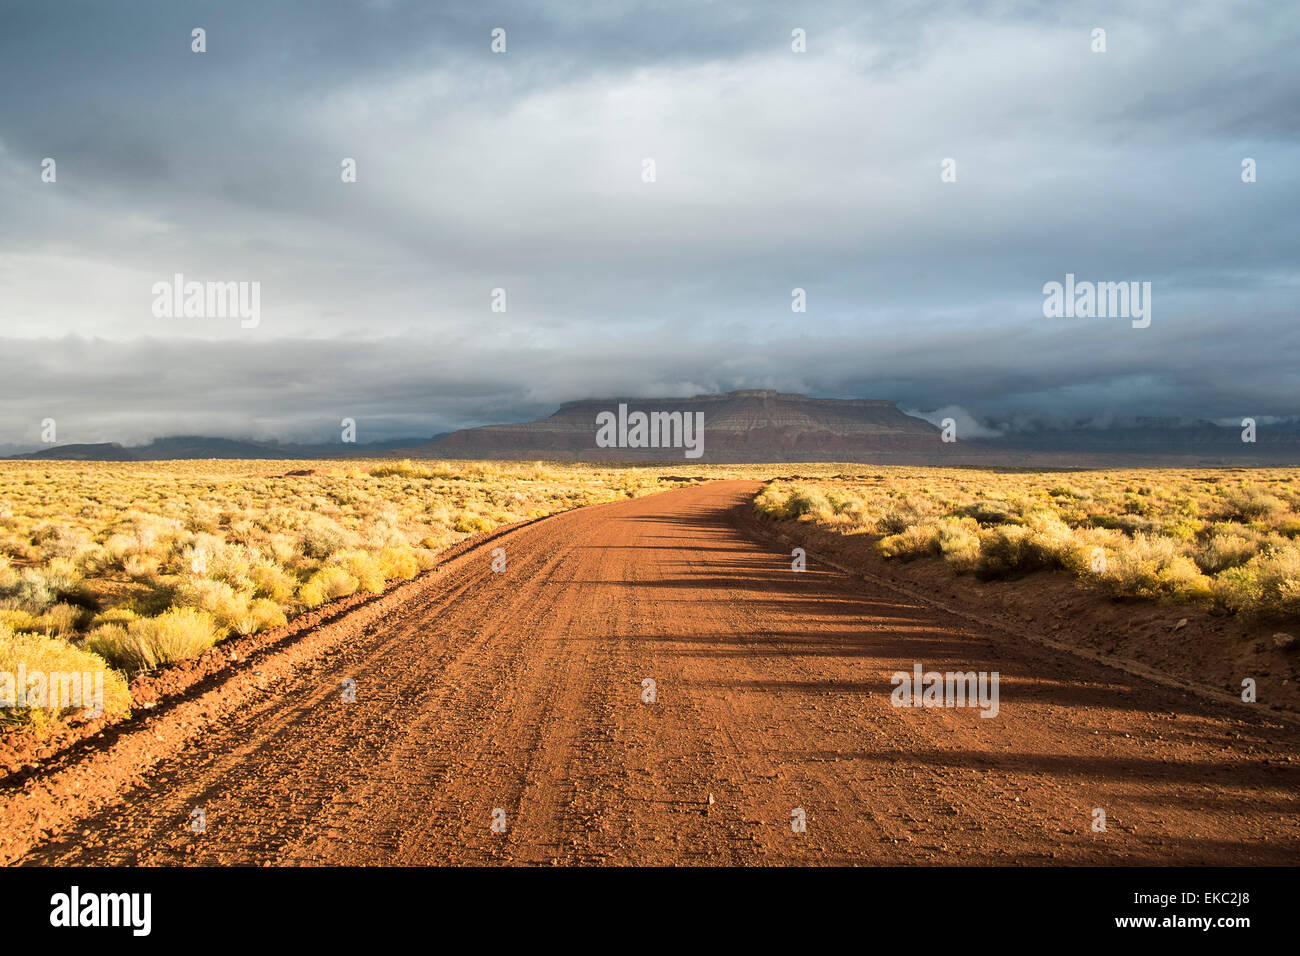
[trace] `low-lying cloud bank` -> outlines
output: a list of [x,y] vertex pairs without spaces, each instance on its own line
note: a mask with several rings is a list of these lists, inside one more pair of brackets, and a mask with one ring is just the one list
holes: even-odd
[[[0,443],[39,442],[40,421],[55,418],[61,441],[131,441],[184,432],[297,440],[333,437],[343,416],[357,419],[361,441],[538,417],[567,399],[620,394],[677,396],[759,386],[823,396],[888,398],[918,410],[960,409],[965,426],[1004,433],[1057,423],[1294,417],[1300,388],[1300,217],[1300,16],[1276,2],[861,3],[621,3],[597,9],[543,1],[487,14],[474,2],[325,2],[299,7],[233,0],[204,14],[208,52],[191,52],[192,13],[158,4],[15,5],[0,35],[0,342],[5,354]],[[153,288],[179,274],[199,282],[259,282],[258,321],[156,315]],[[1045,284],[1150,282],[1142,320],[1045,316]],[[508,52],[491,52],[490,30],[507,30]],[[41,181],[44,159],[57,160],[57,182]],[[1095,28],[1106,29],[1107,52],[1093,52]],[[805,31],[806,53],[791,49],[792,30]],[[345,159],[356,160],[356,182],[342,180]]]
[[[799,337],[756,342],[704,341],[684,355],[676,343],[652,335],[593,344],[577,355],[560,343],[548,347],[483,345],[471,339],[268,339],[263,341],[28,339],[0,340],[9,362],[0,386],[0,403],[5,409],[0,444],[37,447],[44,419],[55,419],[59,443],[115,441],[135,445],[163,435],[189,434],[301,441],[335,440],[343,418],[355,418],[360,442],[429,435],[481,424],[529,420],[549,414],[565,400],[613,396],[678,397],[743,388],[770,388],[826,397],[887,399],[931,422],[954,416],[963,435],[1158,419],[1231,421],[1247,415],[1265,423],[1295,417],[1289,397],[1300,393],[1297,371],[1283,351],[1259,350],[1248,339],[1225,342],[1211,371],[1189,364],[1187,353],[1198,349],[1195,335],[1167,335],[1156,367],[1122,347],[1111,331],[1096,327],[1065,335],[1045,328],[1029,334],[1002,331],[1005,347],[972,364],[962,342],[866,341],[852,335],[818,342]],[[1081,348],[1095,355],[1086,366],[1076,358]],[[1155,327],[1130,334],[1159,336]],[[990,333],[971,333],[986,342]]]

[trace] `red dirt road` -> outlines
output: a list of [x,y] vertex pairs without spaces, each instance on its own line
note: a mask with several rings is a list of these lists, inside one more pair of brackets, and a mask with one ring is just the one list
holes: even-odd
[[[1300,864],[1296,727],[1248,707],[1209,701],[998,632],[810,561],[806,573],[793,573],[788,550],[745,531],[752,482],[717,482],[651,497],[578,510],[511,531],[384,598],[370,614],[351,613],[204,694],[192,716],[158,715],[188,729],[97,809],[92,792],[131,751],[126,740],[84,759],[101,761],[91,770],[68,761],[0,793],[0,822],[16,862],[82,864],[868,863]],[[976,709],[903,709],[892,706],[890,675],[919,661],[926,670],[999,671],[1000,714],[985,720]],[[28,840],[15,834],[36,811],[42,828]],[[1093,808],[1106,810],[1106,833],[1092,832]],[[192,809],[205,812],[206,832],[191,832]],[[794,809],[806,811],[807,832],[792,832]],[[655,680],[657,702],[641,701],[646,678]],[[356,701],[343,701],[340,684],[356,681]],[[496,547],[505,550],[506,570],[490,568]],[[505,833],[492,832],[497,808],[505,813]]]

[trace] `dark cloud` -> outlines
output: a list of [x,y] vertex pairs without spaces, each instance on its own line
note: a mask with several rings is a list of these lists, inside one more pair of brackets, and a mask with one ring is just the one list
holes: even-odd
[[[376,439],[543,414],[565,398],[758,387],[894,399],[915,410],[960,407],[984,422],[1095,421],[1140,414],[1194,419],[1296,414],[1300,156],[1300,75],[1292,67],[1300,15],[1281,4],[657,4],[238,3],[186,6],[164,3],[13,7],[0,38],[0,329],[9,359],[0,442],[25,442],[52,415],[65,441],[130,440],[190,431],[291,439],[328,436],[344,414],[367,422]],[[1044,319],[1041,287],[1069,273],[1091,281],[1150,280],[1155,298],[1150,329],[1115,320]],[[261,282],[262,323],[154,318],[151,286],[180,272],[193,279]],[[487,47],[493,26],[508,29],[509,53],[495,57]],[[208,29],[208,53],[189,52],[191,27]],[[342,157],[358,159],[359,182],[339,183]],[[57,158],[58,184],[39,182],[42,157]],[[789,52],[791,28],[808,30],[808,54]],[[1092,28],[1107,29],[1108,53],[1088,51]],[[939,182],[939,161],[957,159],[958,182]],[[1258,183],[1240,182],[1244,156],[1258,161]],[[508,312],[490,311],[491,289],[507,289]],[[790,312],[792,288],[807,290],[808,312]],[[656,159],[658,182],[640,181],[645,156]]]

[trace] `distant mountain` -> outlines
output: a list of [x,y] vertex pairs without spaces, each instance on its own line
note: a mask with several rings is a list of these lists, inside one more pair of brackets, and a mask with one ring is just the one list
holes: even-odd
[[[1109,467],[1151,465],[1300,465],[1300,432],[1294,426],[1258,429],[1257,443],[1242,443],[1241,430],[1207,423],[1143,420],[1121,428],[1046,428],[1000,437],[943,442],[939,427],[903,412],[892,401],[824,399],[768,390],[745,390],[683,399],[616,398],[567,402],[549,417],[533,422],[486,426],[457,431],[408,453],[425,457],[472,459],[544,459],[606,461],[693,461],[719,463],[833,461],[896,464],[1042,468]],[[598,417],[611,414],[625,421],[635,412],[667,414],[701,413],[704,424],[702,455],[694,460],[682,448],[600,447]]]
[[157,439],[134,451],[141,460],[200,459],[250,459],[274,457],[271,452],[282,450],[278,443],[262,443],[253,441],[197,436],[172,436]]
[[[65,460],[132,461],[222,459],[276,459],[283,460],[348,458],[353,457],[385,457],[395,451],[425,447],[431,439],[421,438],[403,439],[363,444],[300,444],[231,439],[200,436],[173,436],[156,439],[144,446],[125,447],[117,443],[87,444],[54,446],[34,452],[12,456],[10,460]],[[437,435],[431,440],[436,441],[443,436]]]
[[1183,464],[1201,466],[1300,466],[1300,431],[1294,423],[1257,427],[1254,443],[1242,442],[1242,427],[1217,425],[1206,421],[1141,420],[1137,423],[1107,427],[1045,428],[1018,432],[976,444],[1010,464],[1019,461],[1038,466],[1050,461],[1064,466],[1167,465]]
[[398,457],[632,462],[739,463],[832,461],[925,466],[947,465],[1040,469],[1049,468],[1165,466],[1300,465],[1300,428],[1296,424],[1258,427],[1256,443],[1241,442],[1241,428],[1144,418],[1115,427],[1040,428],[1011,432],[1002,437],[943,442],[939,427],[903,412],[892,401],[827,399],[767,390],[744,390],[689,398],[610,398],[566,402],[551,416],[532,422],[480,426],[426,439],[402,439],[372,444],[295,444],[198,436],[171,436],[134,448],[118,444],[64,445],[14,457],[39,460],[302,459]]
[[132,461],[139,460],[132,450],[117,443],[100,443],[96,444],[72,444],[52,447],[31,453],[13,456],[9,460],[66,460],[89,461]]
[[[873,460],[914,459],[933,454],[940,443],[940,430],[929,422],[903,414],[892,401],[820,399],[768,390],[744,390],[682,399],[615,398],[566,402],[552,416],[535,422],[486,426],[458,431],[413,452],[428,457],[638,461],[753,462],[847,460],[868,456]],[[636,414],[646,415],[654,438],[654,415],[666,416],[673,429],[679,416],[702,416],[704,427],[699,456],[687,455],[686,441],[659,441],[659,447],[637,447]],[[614,447],[600,441],[600,416],[607,416],[622,434]]]

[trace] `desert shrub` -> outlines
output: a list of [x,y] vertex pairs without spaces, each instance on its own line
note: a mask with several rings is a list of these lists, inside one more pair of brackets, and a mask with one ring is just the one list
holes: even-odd
[[255,559],[247,545],[222,542],[213,547],[210,546],[203,550],[204,560],[200,570],[194,572],[214,580],[225,582],[238,591],[251,590],[253,586],[250,576]]
[[955,519],[949,518],[937,522],[937,545],[947,563],[958,573],[967,573],[975,570],[978,564],[980,551],[980,542],[977,522],[970,518]]
[[138,618],[138,614],[132,609],[124,607],[108,609],[95,615],[91,623],[92,627],[104,624],[118,624],[125,625]]
[[249,603],[247,613],[234,624],[235,632],[242,635],[254,634],[275,627],[287,625],[287,617],[279,605],[272,601],[264,598],[254,599]]
[[249,573],[249,579],[254,596],[264,598],[283,606],[291,601],[298,584],[297,580],[293,575],[274,563],[267,561],[263,561],[251,566]]
[[470,512],[459,515],[454,524],[454,531],[469,534],[473,534],[491,530],[494,526],[492,522],[484,516]]
[[117,624],[104,624],[91,632],[83,643],[86,649],[99,655],[114,665],[131,671],[152,669],[167,664],[196,657],[214,645],[221,637],[213,618],[204,611],[191,607],[170,609],[157,617],[139,619],[124,627]]
[[1149,516],[1157,513],[1158,507],[1156,502],[1152,499],[1153,491],[1150,487],[1132,490],[1126,494],[1121,506],[1125,515]]
[[1072,486],[1063,485],[1056,486],[1048,490],[1047,494],[1052,497],[1070,498],[1081,501],[1086,501],[1092,498],[1091,492]]
[[363,551],[339,552],[331,558],[331,566],[335,565],[346,570],[357,582],[356,588],[370,593],[380,593],[384,590],[385,578],[383,568],[375,558]]
[[1300,616],[1300,546],[1289,543],[1284,547],[1257,555],[1244,565],[1227,569],[1216,576],[1213,583],[1213,593],[1216,600],[1226,608],[1249,616],[1290,617]]
[[300,540],[284,533],[271,533],[266,536],[262,542],[262,548],[274,565],[287,567],[300,556],[299,545]]
[[236,590],[227,582],[189,576],[182,579],[173,592],[173,603],[178,607],[196,608],[205,612],[225,630],[238,630],[238,624],[246,618],[249,612],[249,595]]
[[1215,526],[1225,530],[1216,530],[1194,556],[1194,560],[1200,569],[1207,574],[1213,575],[1221,571],[1247,563],[1256,553],[1259,548],[1259,535],[1246,528],[1237,525]]
[[408,580],[415,577],[421,569],[421,561],[416,551],[408,547],[402,546],[392,546],[382,549],[377,558],[386,580]]
[[995,500],[980,500],[966,506],[959,511],[961,515],[973,518],[980,526],[991,526],[1012,525],[1021,523],[1021,519],[1007,502]]
[[[16,634],[0,623],[0,728],[8,730],[25,725],[44,730],[54,721],[84,712],[98,675],[103,675],[103,715],[111,718],[129,713],[131,698],[123,676],[110,669],[103,658],[86,650],[77,648],[60,639],[37,634]],[[32,690],[31,676],[38,673],[47,676],[46,694],[41,706],[18,707],[18,674],[20,667],[28,677],[27,691]],[[89,689],[80,680],[82,700],[65,699],[59,682],[48,681],[51,674],[92,675]]]
[[1257,567],[1239,566],[1226,569],[1215,576],[1212,585],[1212,592],[1216,602],[1229,610],[1248,616],[1262,607],[1263,588],[1259,579]]
[[920,514],[909,508],[889,503],[876,513],[874,519],[874,529],[876,533],[887,536],[891,536],[901,534],[920,521]]
[[0,533],[0,555],[7,559],[30,560],[38,557],[39,553],[27,536],[15,533]]
[[436,567],[439,562],[438,549],[425,546],[424,547],[411,548],[410,552],[414,558],[420,571],[426,571]]
[[78,624],[85,613],[81,608],[66,604],[56,604],[39,614],[33,614],[29,611],[10,607],[0,607],[0,623],[18,633],[47,633],[47,635],[68,636],[76,632]]
[[[282,616],[362,587],[378,590],[387,580],[406,579],[437,563],[436,552],[464,537],[527,516],[538,517],[577,506],[661,490],[657,469],[458,463],[376,463],[373,476],[364,463],[322,463],[275,476],[258,473],[266,466],[232,462],[40,464],[0,462],[0,613],[18,628],[72,634],[78,628],[93,627],[102,641],[128,642],[132,622],[188,606],[208,613],[219,630],[248,633],[279,624]],[[343,551],[359,551],[345,566],[312,578]],[[854,507],[847,492],[839,511]],[[76,607],[102,610],[94,618]]]
[[1196,601],[1208,599],[1212,596],[1212,580],[1201,572],[1192,559],[1184,555],[1179,555],[1158,571],[1157,576],[1160,582],[1160,592],[1162,596],[1172,600],[1185,601]]
[[83,614],[81,609],[69,604],[62,603],[51,606],[44,614],[33,620],[33,629],[53,635],[66,637],[75,634]]
[[104,561],[106,568],[124,568],[126,558],[136,550],[136,542],[132,537],[124,533],[113,533],[106,538],[101,547],[104,554]]
[[327,519],[315,518],[299,535],[298,550],[308,557],[319,560],[324,560],[344,546],[346,537],[342,529]]
[[60,526],[54,535],[42,544],[42,552],[52,558],[60,558],[67,562],[69,567],[76,567],[89,555],[100,548],[95,543],[95,537],[84,528],[69,528]]
[[[762,487],[753,502],[754,510],[759,516],[779,520],[787,495],[777,483],[770,483]],[[426,509],[431,519],[446,524],[446,519],[437,515],[432,504]]]
[[350,595],[356,591],[359,583],[356,578],[345,569],[338,566],[326,566],[317,571],[299,588],[298,595],[300,601],[308,608],[316,608],[327,601]]
[[1139,534],[1124,546],[1116,548],[1108,557],[1105,570],[1096,577],[1102,587],[1117,596],[1133,597],[1195,599],[1207,597],[1211,594],[1211,581],[1203,575],[1192,560],[1181,552],[1181,546],[1177,541],[1156,535]]
[[128,576],[134,580],[147,582],[156,579],[161,569],[161,559],[157,555],[142,553],[132,553],[125,556],[122,562],[123,569]]
[[1090,527],[1122,531],[1130,537],[1140,533],[1149,534],[1156,532],[1160,529],[1160,522],[1156,519],[1134,514],[1093,514],[1088,517],[1088,523]]
[[939,528],[937,524],[928,522],[910,526],[898,533],[883,538],[876,544],[879,551],[885,558],[901,558],[906,560],[930,554],[938,554],[940,550]]
[[1140,533],[1149,535],[1158,533],[1160,529],[1160,521],[1145,515],[1133,514],[1125,514],[1116,517],[1110,526],[1117,529],[1131,536],[1135,536]]
[[388,477],[417,478],[430,477],[433,473],[427,468],[416,465],[409,459],[373,467],[369,469],[369,476],[380,478]]
[[55,602],[57,595],[42,570],[35,568],[21,568],[2,596],[11,599],[24,609],[39,613]]
[[1034,556],[1030,563],[1043,568],[1060,568],[1069,565],[1080,546],[1080,535],[1059,517],[1052,512],[1032,512],[1025,516],[1025,526],[1031,532],[1025,543]]
[[42,553],[51,557],[64,559],[74,566],[82,557],[95,548],[94,538],[84,529],[72,528],[61,525],[45,525],[35,531],[31,540],[40,546]]
[[1061,549],[1057,556],[1060,567],[1081,578],[1090,578],[1099,573],[1099,567],[1103,569],[1113,550],[1127,546],[1129,539],[1121,533],[1109,530],[1087,527],[1074,529],[1069,548]]
[[7,627],[15,632],[31,632],[39,629],[35,623],[39,618],[27,610],[16,608],[0,608],[0,627]]
[[1035,547],[1033,530],[1023,525],[1006,524],[983,530],[979,535],[980,549],[975,571],[982,578],[994,578],[1018,576],[1048,566],[1040,549]]
[[[753,502],[759,515],[788,518],[795,509],[807,512],[821,525],[849,534],[863,527],[880,535],[879,552],[897,558],[938,551],[958,571],[973,570],[987,577],[1008,577],[1043,568],[1060,568],[1112,594],[1152,599],[1209,600],[1258,613],[1287,614],[1294,582],[1287,570],[1292,547],[1300,547],[1300,504],[1296,475],[1286,472],[1217,473],[1150,470],[1082,472],[1065,483],[1057,476],[1009,472],[972,472],[906,468],[859,476],[846,488],[842,474],[818,484],[814,477],[797,487],[806,505],[793,507],[794,485],[770,481]],[[820,493],[830,507],[821,509],[814,496]],[[1228,479],[1236,484],[1221,493],[1217,490]]]
[[1224,517],[1247,521],[1255,520],[1279,514],[1286,510],[1286,504],[1274,496],[1259,490],[1243,488],[1234,488],[1227,491],[1224,496],[1222,506],[1222,513]]
[[825,493],[832,512],[831,518],[832,523],[856,526],[866,522],[866,505],[858,496],[840,489],[830,489]]
[[1171,540],[1149,535],[1141,534],[1110,553],[1107,558],[1105,569],[1097,577],[1105,589],[1117,596],[1155,596],[1159,594],[1159,570],[1180,556],[1177,544]]
[[765,489],[767,495],[761,495],[763,501],[759,512],[777,520],[796,520],[806,517],[814,518],[820,515],[828,517],[835,512],[824,494],[819,491],[798,486],[781,487],[774,484]]
[[1164,523],[1158,529],[1161,534],[1185,542],[1191,542],[1201,533],[1204,527],[1204,523],[1196,519],[1184,518],[1179,520]]

